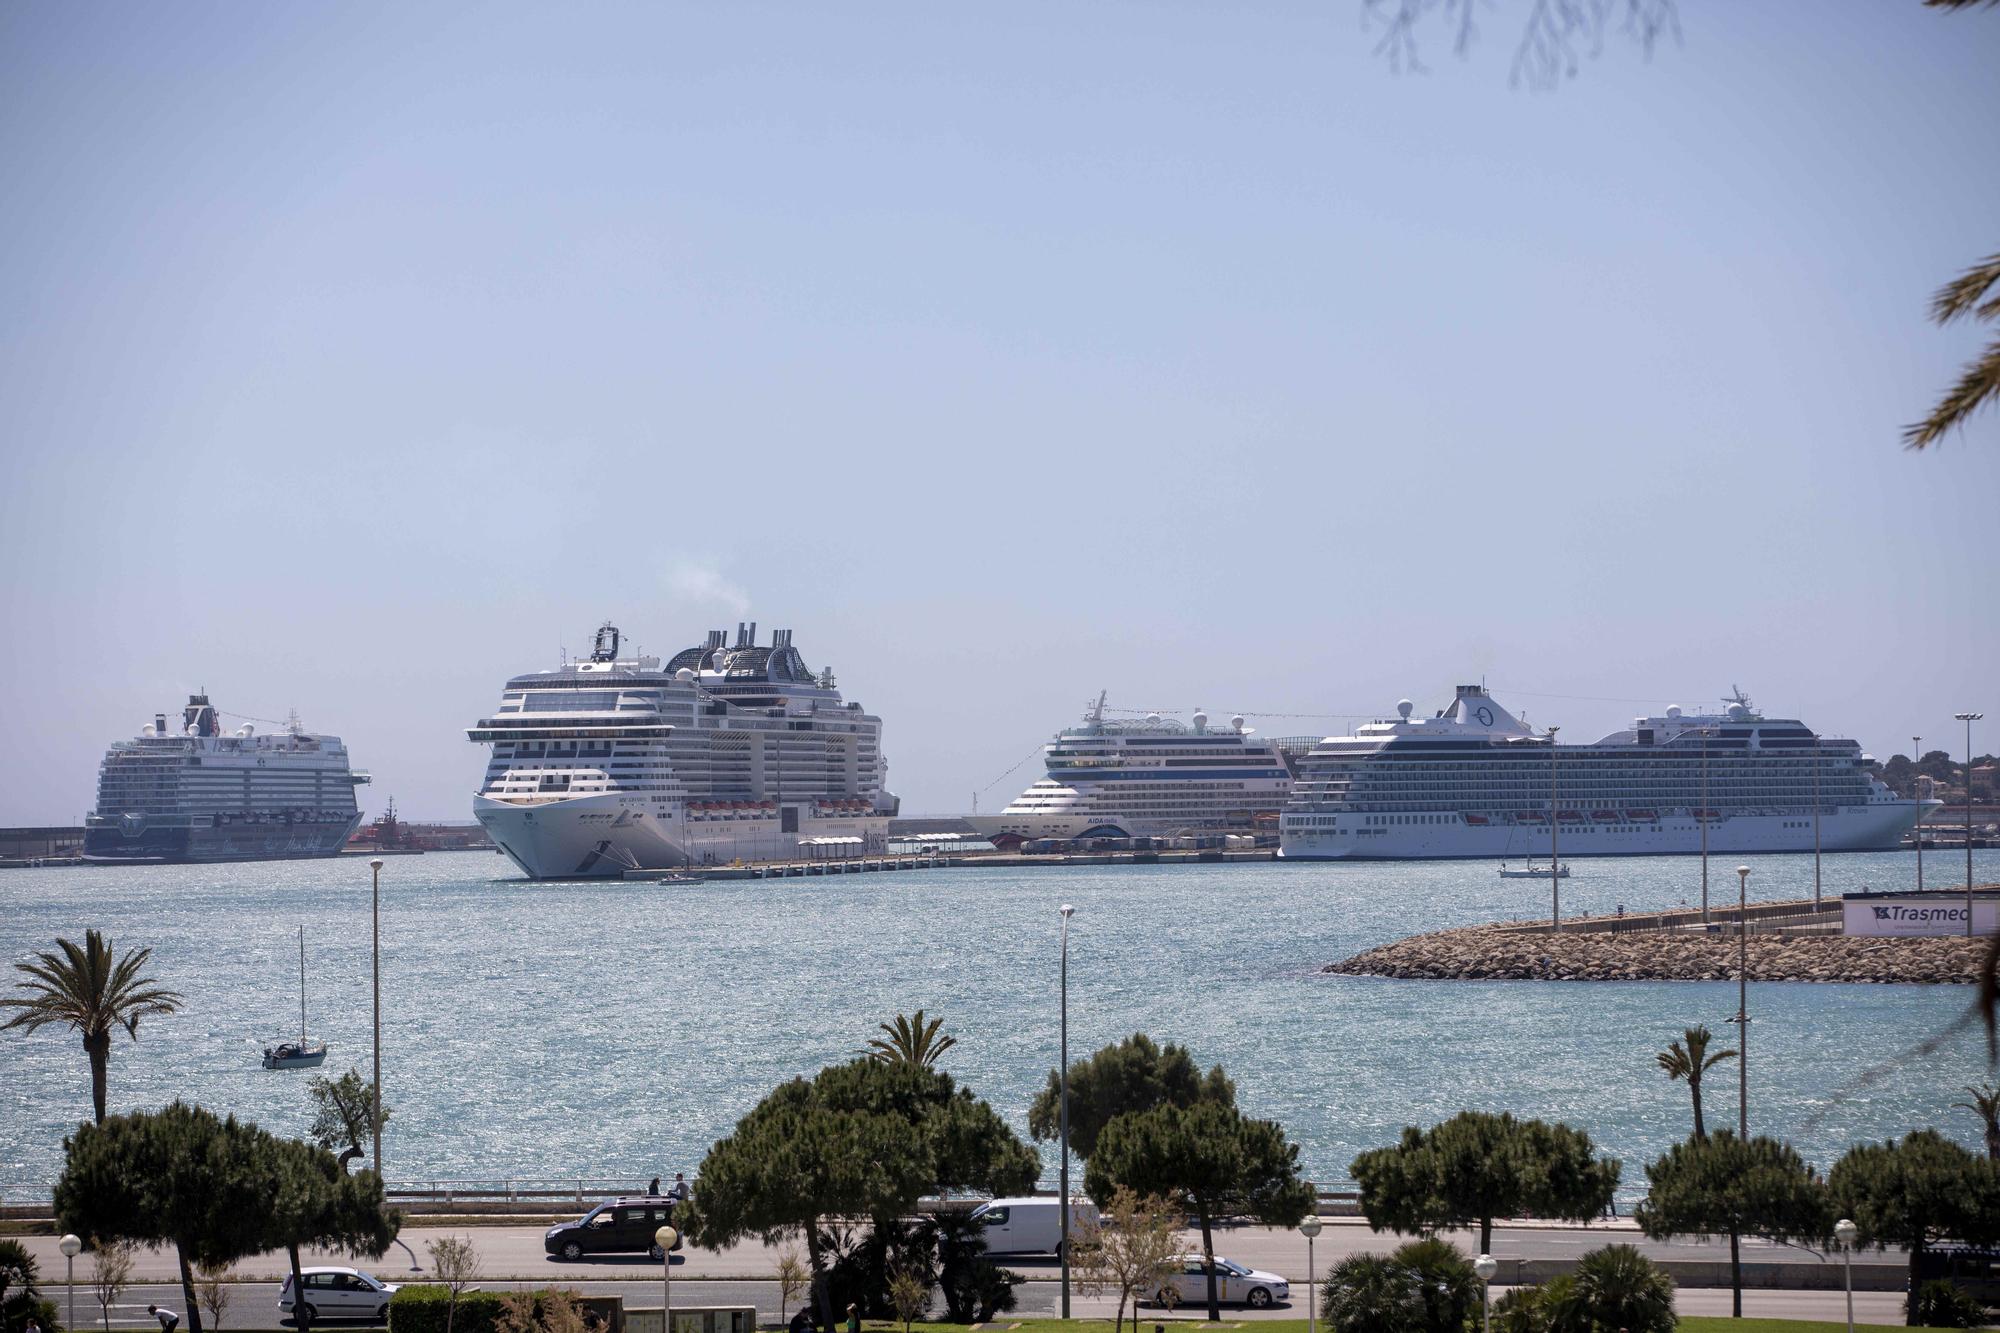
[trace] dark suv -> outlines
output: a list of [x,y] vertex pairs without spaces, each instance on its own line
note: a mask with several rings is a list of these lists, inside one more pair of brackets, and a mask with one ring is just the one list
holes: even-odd
[[[572,1260],[592,1253],[645,1253],[656,1259],[663,1257],[654,1235],[659,1227],[673,1222],[674,1200],[654,1195],[605,1201],[576,1221],[560,1223],[545,1231],[545,1251],[549,1255]],[[681,1249],[681,1242],[677,1237],[674,1248]]]

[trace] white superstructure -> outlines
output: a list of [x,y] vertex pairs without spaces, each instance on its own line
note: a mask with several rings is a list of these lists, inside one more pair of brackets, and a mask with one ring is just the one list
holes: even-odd
[[1154,713],[1130,720],[1107,720],[1104,694],[1099,695],[1078,727],[1063,729],[1044,748],[1046,773],[998,814],[969,816],[973,829],[985,837],[1008,839],[1163,836],[1180,833],[1273,831],[1293,779],[1285,742],[1255,737],[1240,715],[1218,729],[1199,711],[1186,723]]
[[225,733],[206,692],[191,694],[177,727],[162,712],[133,739],[113,743],[102,761],[96,807],[85,820],[84,859],[108,863],[208,862],[327,857],[338,853],[361,820],[354,788],[370,778],[352,770],[341,737],[307,732],[294,716],[282,731],[260,735],[250,723]]
[[1534,732],[1478,686],[1465,685],[1435,717],[1417,718],[1409,701],[1398,704],[1399,718],[1363,725],[1351,736],[1325,738],[1303,760],[1281,823],[1281,855],[1305,859],[1508,857],[1551,853],[1570,856],[1694,853],[1705,843],[1712,853],[1810,851],[1817,844],[1825,850],[1890,850],[1937,801],[1899,799],[1870,774],[1858,742],[1821,737],[1795,720],[1765,718],[1737,691],[1722,712],[1688,716],[1675,706],[1588,745],[1556,745],[1550,732]]
[[533,879],[616,876],[633,869],[882,852],[896,799],[885,791],[880,719],[841,699],[831,672],[812,673],[792,644],[790,631],[777,631],[770,646],[756,645],[756,625],[739,625],[733,645],[719,629],[662,665],[657,656],[620,656],[620,632],[608,622],[598,630],[591,658],[508,680],[497,712],[467,731],[471,740],[494,747],[474,811],[497,845]]

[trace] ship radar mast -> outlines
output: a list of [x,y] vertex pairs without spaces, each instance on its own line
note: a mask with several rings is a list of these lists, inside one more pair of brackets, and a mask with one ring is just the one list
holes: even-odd
[[607,620],[600,625],[595,635],[591,661],[597,663],[610,663],[616,660],[620,642],[620,632],[611,621]]
[[1084,719],[1089,725],[1102,727],[1105,708],[1109,690],[1101,691],[1094,703],[1088,704]]
[[1732,689],[1730,694],[1723,697],[1721,701],[1733,708],[1742,708],[1745,714],[1755,714],[1751,699],[1736,685],[1732,682]]

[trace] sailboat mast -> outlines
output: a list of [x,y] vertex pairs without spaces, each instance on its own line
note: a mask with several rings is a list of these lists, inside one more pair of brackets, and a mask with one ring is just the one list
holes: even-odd
[[300,977],[301,1051],[305,1048],[306,1040],[305,966],[305,955],[302,924],[298,929],[300,969]]

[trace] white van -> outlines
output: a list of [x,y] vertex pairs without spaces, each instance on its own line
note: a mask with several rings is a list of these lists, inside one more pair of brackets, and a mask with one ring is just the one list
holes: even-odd
[[[971,1215],[972,1220],[983,1223],[987,1252],[993,1254],[1037,1254],[1060,1255],[1062,1221],[1059,1201],[1052,1197],[995,1198],[975,1208]],[[1070,1227],[1072,1236],[1087,1223],[1094,1224],[1099,1216],[1096,1206],[1087,1199],[1073,1198],[1070,1204]]]

